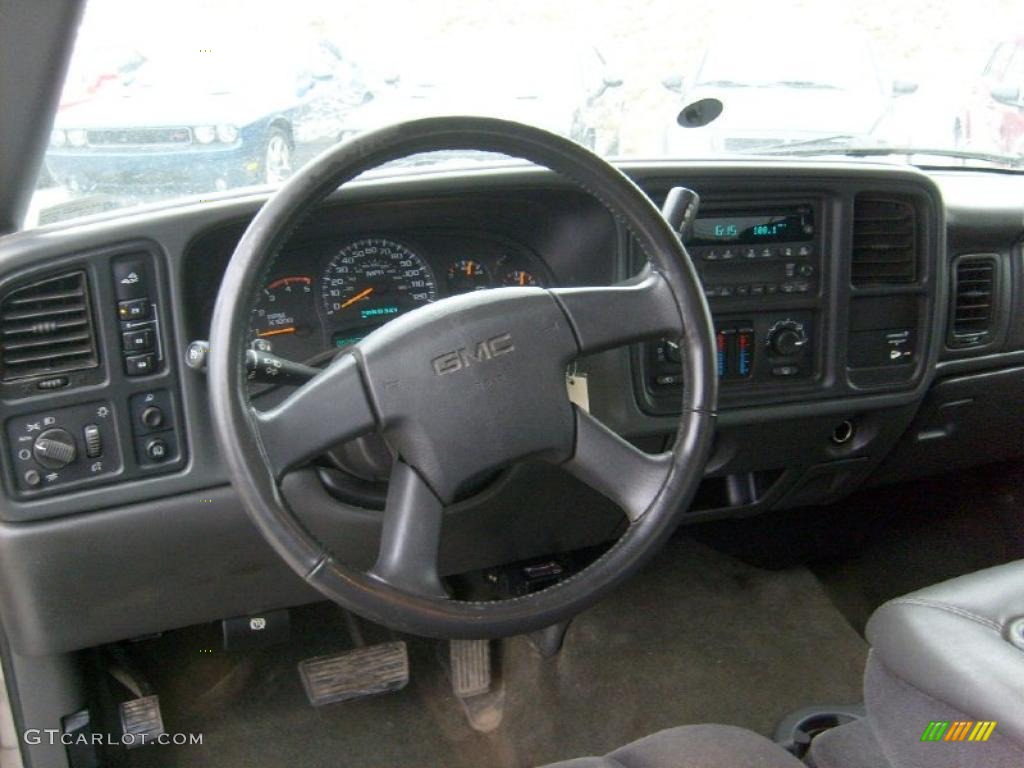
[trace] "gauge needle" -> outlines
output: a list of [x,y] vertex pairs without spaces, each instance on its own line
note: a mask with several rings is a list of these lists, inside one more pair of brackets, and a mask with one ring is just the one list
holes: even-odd
[[264,331],[257,334],[257,336],[261,338],[285,334],[290,334],[295,333],[297,329],[291,326],[281,328]]
[[368,297],[375,290],[372,286],[365,289],[344,302],[340,305],[339,309],[344,309],[358,301]]

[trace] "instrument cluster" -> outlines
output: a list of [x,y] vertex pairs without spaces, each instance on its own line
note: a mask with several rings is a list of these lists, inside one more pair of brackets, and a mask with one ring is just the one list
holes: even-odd
[[383,324],[419,306],[456,294],[505,286],[547,286],[552,284],[547,268],[538,257],[516,245],[482,238],[431,236],[412,238],[383,235],[350,238],[344,241],[302,246],[283,253],[259,294],[252,311],[250,334],[253,347],[294,361],[315,365],[333,357],[339,349],[354,344]]

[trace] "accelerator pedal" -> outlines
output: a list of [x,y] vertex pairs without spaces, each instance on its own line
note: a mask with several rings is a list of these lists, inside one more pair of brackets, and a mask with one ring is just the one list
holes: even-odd
[[453,692],[460,700],[488,693],[491,687],[491,670],[490,643],[486,640],[450,640],[450,655],[451,677]]
[[343,653],[304,660],[298,666],[303,685],[310,702],[314,707],[400,690],[407,685],[409,678],[409,665],[406,645],[402,640],[357,648]]

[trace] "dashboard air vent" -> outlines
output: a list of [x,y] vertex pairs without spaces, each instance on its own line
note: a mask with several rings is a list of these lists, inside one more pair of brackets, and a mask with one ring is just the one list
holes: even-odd
[[915,281],[918,245],[915,207],[908,200],[873,194],[861,194],[856,197],[854,208],[852,264],[852,281],[855,286],[861,286],[911,283]]
[[85,272],[77,271],[30,284],[6,295],[0,304],[0,363],[3,381],[10,381],[26,377],[91,368],[99,365]]
[[949,341],[950,346],[958,348],[983,345],[989,341],[994,327],[994,308],[996,293],[996,278],[997,262],[995,257],[988,255],[970,255],[957,258],[953,268],[952,314]]

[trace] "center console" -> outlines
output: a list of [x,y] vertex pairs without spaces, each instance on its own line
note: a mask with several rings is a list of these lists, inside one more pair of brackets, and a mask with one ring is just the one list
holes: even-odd
[[[821,374],[820,335],[820,309],[827,244],[823,234],[821,201],[808,199],[768,205],[741,201],[703,205],[685,242],[713,310],[716,331],[717,369],[722,390],[770,390],[789,385],[813,383]],[[645,345],[641,353],[642,406],[650,413],[666,413],[675,406],[682,383],[679,346],[669,339]]]

